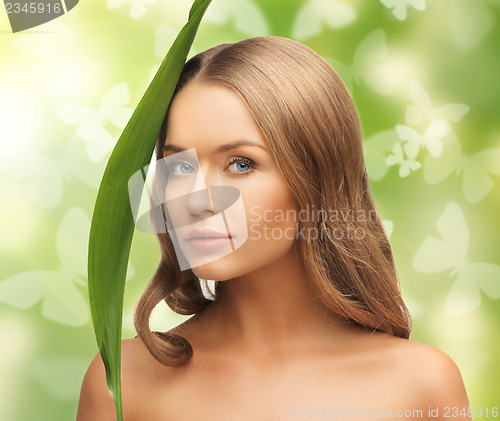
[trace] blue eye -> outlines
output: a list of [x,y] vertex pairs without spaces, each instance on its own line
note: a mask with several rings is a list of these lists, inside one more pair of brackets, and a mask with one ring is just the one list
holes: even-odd
[[182,173],[190,173],[194,171],[194,168],[187,164],[180,164],[180,166],[179,168]]
[[194,173],[195,172],[195,168],[188,163],[184,161],[175,161],[170,164],[169,165],[169,172],[174,176],[180,176]]
[[236,175],[247,175],[257,166],[255,162],[247,158],[243,157],[232,157],[229,162],[228,168],[230,172]]
[[236,162],[236,167],[239,171],[244,172],[248,171],[250,168],[250,167],[247,163],[239,162],[237,164]]

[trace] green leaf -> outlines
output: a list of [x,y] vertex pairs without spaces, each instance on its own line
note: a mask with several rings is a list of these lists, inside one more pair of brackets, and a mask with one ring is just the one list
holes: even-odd
[[106,370],[107,387],[115,402],[117,419],[123,420],[121,397],[120,363],[121,353],[121,330],[126,273],[134,227],[128,192],[128,180],[137,171],[149,164],[164,117],[201,20],[211,0],[196,0],[191,8],[188,21],[178,35],[120,137],[111,155],[102,179],[95,205],[90,233],[88,263],[89,289],[90,308],[97,342]]

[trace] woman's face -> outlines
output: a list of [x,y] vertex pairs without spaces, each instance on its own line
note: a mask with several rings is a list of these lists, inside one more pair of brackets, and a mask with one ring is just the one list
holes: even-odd
[[290,190],[275,165],[266,140],[245,103],[237,93],[227,87],[214,85],[204,85],[196,81],[189,84],[177,94],[170,109],[164,153],[169,175],[165,191],[165,197],[170,221],[175,229],[175,245],[181,250],[193,272],[200,278],[222,281],[247,274],[275,262],[293,250],[292,246],[295,241],[297,206]]

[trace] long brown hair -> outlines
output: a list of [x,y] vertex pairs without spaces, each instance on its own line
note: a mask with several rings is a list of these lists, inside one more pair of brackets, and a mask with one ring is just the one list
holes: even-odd
[[[246,103],[268,142],[275,164],[291,190],[300,209],[334,210],[328,214],[318,212],[318,217],[299,221],[299,231],[324,233],[315,240],[298,237],[298,248],[313,292],[327,315],[357,325],[386,332],[402,338],[410,338],[411,317],[403,300],[390,246],[371,195],[363,156],[361,127],[356,109],[343,82],[327,62],[309,48],[298,42],[281,37],[265,36],[217,46],[195,56],[186,63],[174,95],[192,81],[229,87],[239,94]],[[161,258],[158,268],[139,301],[135,314],[135,326],[138,334],[156,359],[166,365],[183,366],[192,355],[191,344],[179,334],[150,332],[149,318],[154,307],[163,299],[174,312],[185,315],[198,313],[219,297],[219,284],[210,300],[202,291],[200,280],[191,270],[180,271],[172,242],[167,234],[157,234],[161,249]],[[157,159],[162,159],[162,148],[165,141],[168,115],[168,110],[156,148]]]

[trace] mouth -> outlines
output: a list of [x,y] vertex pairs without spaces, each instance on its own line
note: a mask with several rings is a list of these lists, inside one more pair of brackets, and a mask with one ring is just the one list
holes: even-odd
[[225,239],[232,238],[231,236],[226,233],[216,232],[218,231],[206,230],[200,230],[196,229],[191,231],[190,231],[186,238],[187,241],[198,239],[219,239],[223,238]]
[[209,250],[213,250],[218,249],[224,247],[230,246],[233,237],[227,234],[209,230],[193,230],[184,238],[190,246],[195,249],[200,251]]

